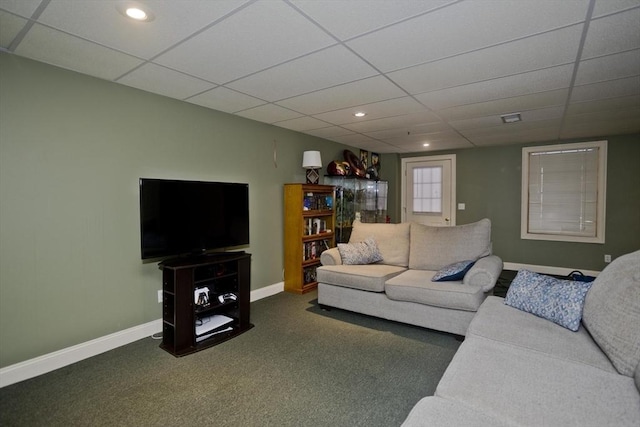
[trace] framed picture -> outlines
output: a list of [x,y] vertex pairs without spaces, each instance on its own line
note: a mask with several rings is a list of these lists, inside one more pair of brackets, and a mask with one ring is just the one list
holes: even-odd
[[368,159],[368,155],[369,155],[368,151],[364,150],[360,150],[360,158],[363,164],[365,170],[367,169],[369,164]]
[[380,169],[380,158],[378,153],[373,153],[372,151],[371,156],[371,165],[376,168],[375,169],[379,171]]

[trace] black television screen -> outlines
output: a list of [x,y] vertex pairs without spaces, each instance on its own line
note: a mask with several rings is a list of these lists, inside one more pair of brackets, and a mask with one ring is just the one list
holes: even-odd
[[187,254],[204,253],[210,250],[227,248],[249,244],[249,217],[248,184],[212,182],[186,181],[140,178],[140,187],[141,258],[145,259]]

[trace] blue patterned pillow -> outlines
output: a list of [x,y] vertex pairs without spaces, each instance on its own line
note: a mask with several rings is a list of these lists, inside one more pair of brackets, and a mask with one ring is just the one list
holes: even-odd
[[343,264],[349,264],[353,265],[360,264],[369,264],[381,261],[384,259],[378,249],[376,242],[371,236],[365,240],[361,242],[345,244],[341,243],[337,244]]
[[471,268],[475,263],[475,261],[465,260],[448,265],[439,270],[433,277],[431,280],[434,282],[449,281],[459,281],[463,279],[466,274]]
[[573,331],[577,331],[580,326],[585,297],[593,282],[584,282],[558,279],[526,270],[520,270],[511,284],[505,299],[505,304],[546,319]]

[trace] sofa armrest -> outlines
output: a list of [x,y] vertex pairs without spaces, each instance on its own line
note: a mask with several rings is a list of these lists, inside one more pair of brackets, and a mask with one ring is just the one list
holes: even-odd
[[322,252],[321,257],[321,261],[322,265],[341,265],[342,263],[341,256],[339,251],[337,247],[328,249]]
[[489,256],[478,259],[471,269],[467,273],[463,279],[463,283],[468,285],[479,286],[486,292],[490,291],[495,285],[503,269],[503,262],[498,256],[494,255]]

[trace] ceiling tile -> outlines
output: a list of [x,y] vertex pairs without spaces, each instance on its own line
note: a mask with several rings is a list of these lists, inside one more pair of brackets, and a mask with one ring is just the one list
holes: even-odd
[[115,79],[131,69],[141,64],[141,60],[133,57],[92,43],[37,24],[32,27],[16,50],[17,54],[51,64],[101,78],[111,80]]
[[265,101],[255,98],[221,86],[220,86],[206,92],[199,94],[188,99],[189,102],[206,107],[230,113],[234,113],[240,111],[249,109],[266,103]]
[[155,16],[155,20],[148,22],[137,22],[123,16],[117,8],[125,2],[110,0],[90,1],[51,0],[38,21],[78,36],[121,51],[147,59],[155,56],[184,38],[189,36],[243,4],[246,0],[206,2],[196,1],[153,1],[145,4]]
[[212,84],[204,81],[151,63],[147,63],[121,78],[117,80],[118,82],[147,91],[178,99],[184,99],[204,91],[213,88]]
[[379,101],[406,96],[406,94],[385,78],[381,76],[377,76],[295,97],[278,102],[279,105],[307,114],[315,115],[329,111],[348,108],[373,103]]
[[[499,128],[506,128],[512,124],[504,124],[499,115],[491,115],[493,116],[480,117],[464,120],[450,121],[448,125],[462,132],[469,130],[485,128],[493,128],[492,130]],[[557,119],[559,124],[564,111],[564,106],[551,107],[520,112],[523,121],[512,125],[529,126],[540,126],[534,122],[544,120]]]
[[419,1],[411,0],[378,1],[364,0],[332,0],[328,8],[326,2],[314,0],[293,0],[292,3],[315,21],[340,39],[345,40],[353,37],[428,11],[452,2],[454,0],[423,0]]
[[23,18],[4,12],[0,11],[0,47],[7,49],[15,38],[26,24],[27,20]]
[[416,99],[432,109],[441,109],[450,107],[524,95],[569,87],[573,71],[573,65],[565,65],[516,75],[442,90],[415,95]]
[[492,115],[498,115],[507,114],[513,112],[520,112],[561,105],[565,105],[568,94],[568,89],[558,90],[497,100],[438,110],[437,114],[449,121],[468,119],[476,117],[484,117]]
[[293,130],[300,131],[304,131],[326,127],[327,123],[309,116],[308,116],[298,118],[274,123],[277,126]]
[[580,62],[576,78],[575,84],[580,85],[615,79],[633,76],[640,74],[640,49],[631,51],[587,60]]
[[334,137],[354,134],[355,132],[343,128],[338,126],[331,126],[323,128],[310,130],[305,132],[311,135],[329,139],[331,139]]
[[568,106],[567,114],[570,116],[572,115],[596,112],[617,111],[622,111],[630,109],[636,109],[640,104],[640,95],[632,95],[623,97],[606,99],[602,99],[582,102],[572,103]]
[[[540,0],[521,0],[516,2],[485,2],[481,1],[461,2],[352,40],[347,44],[382,71],[391,71],[463,53],[546,31],[583,21],[586,15],[589,0],[545,1],[545,7],[541,7]],[[402,45],[398,47],[397,40],[402,40]]]
[[227,83],[242,77],[334,44],[335,40],[284,3],[272,1],[261,1],[254,3],[207,30],[186,41],[177,47],[158,57],[155,61],[175,69],[218,83]]
[[369,131],[365,131],[364,133],[372,138],[384,140],[391,138],[400,138],[408,135],[417,134],[422,134],[446,131],[452,128],[443,122],[434,123],[413,125],[412,125],[395,128],[385,128],[381,130]]
[[267,123],[273,123],[291,119],[300,117],[303,115],[294,111],[272,104],[268,104],[237,112],[236,114],[247,118]]
[[593,12],[593,16],[597,17],[614,12],[615,12],[638,6],[639,4],[638,0],[596,0]]
[[226,86],[258,97],[270,101],[276,101],[306,93],[373,76],[378,74],[374,69],[344,47],[340,46],[334,46],[258,73],[236,81]]
[[[560,65],[574,62],[578,51],[583,25],[576,25],[571,27],[462,55],[390,73],[389,77],[410,93],[414,94],[462,85]],[[554,49],[549,49],[548,45],[553,45]],[[531,55],[532,51],[536,51],[536,55]]]
[[[357,123],[362,121],[369,120],[391,116],[401,115],[421,111],[425,111],[425,107],[412,98],[413,97],[406,97],[398,98],[349,108],[332,111],[315,115],[316,118],[335,124]],[[355,117],[354,114],[360,111],[365,112],[366,116],[362,118]]]
[[395,116],[378,119],[370,120],[354,123],[344,124],[343,127],[360,132],[371,132],[389,129],[405,128],[406,129],[413,127],[430,123],[438,123],[442,122],[439,118],[430,112],[424,111],[424,112],[408,114],[399,116]]
[[36,10],[42,1],[40,0],[2,0],[0,3],[0,9],[13,13],[25,18],[31,18],[33,14]]
[[488,133],[483,135],[466,135],[474,145],[481,146],[489,146],[526,143],[548,141],[556,141],[559,137],[559,125],[555,126],[543,127],[509,133],[499,134]]
[[571,102],[578,102],[618,97],[629,95],[640,95],[640,75],[632,77],[585,85],[574,86],[571,96]]
[[640,28],[640,8],[620,14],[617,14],[594,20],[590,24],[588,33],[585,42],[582,54],[582,59],[622,52],[627,50],[640,48],[640,33],[637,28]]

